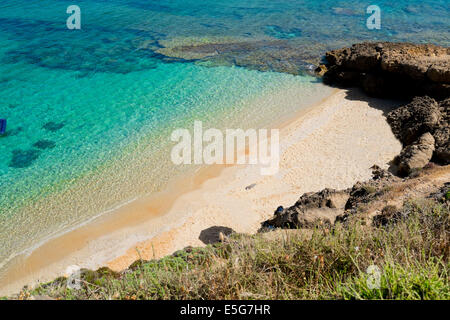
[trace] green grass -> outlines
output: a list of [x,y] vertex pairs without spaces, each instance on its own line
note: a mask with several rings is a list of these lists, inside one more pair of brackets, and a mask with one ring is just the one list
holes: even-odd
[[[374,228],[367,226],[355,215],[346,226],[339,224],[330,230],[323,226],[318,226],[309,234],[298,230],[289,232],[288,236],[272,237],[262,234],[250,236],[236,234],[221,244],[179,252],[175,255],[156,261],[136,263],[132,270],[119,274],[103,271],[85,273],[81,290],[68,289],[63,278],[31,290],[23,289],[19,298],[27,298],[33,295],[45,295],[61,299],[449,299],[449,205],[424,200],[407,203],[401,211],[405,218],[384,227]],[[366,271],[369,266],[376,266],[380,269],[379,287],[371,288]]]

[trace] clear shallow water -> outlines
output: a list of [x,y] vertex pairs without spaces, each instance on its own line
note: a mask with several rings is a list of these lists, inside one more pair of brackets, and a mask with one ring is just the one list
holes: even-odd
[[[158,51],[163,40],[187,37],[232,37],[253,39],[266,38],[288,41],[305,53],[305,62],[312,56],[321,56],[324,50],[338,47],[362,40],[380,40],[430,42],[448,46],[450,42],[449,0],[415,1],[377,1],[382,10],[382,30],[369,32],[365,27],[365,9],[371,1],[228,1],[224,3],[197,0],[171,1],[124,0],[48,1],[12,0],[0,4],[0,118],[8,118],[8,134],[0,139],[0,265],[12,256],[54,234],[81,223],[98,214],[130,199],[162,188],[168,179],[184,169],[170,166],[170,131],[178,127],[191,127],[194,119],[202,120],[215,127],[249,127],[266,125],[276,118],[285,116],[323,98],[329,92],[311,76],[255,71],[251,68],[223,66],[208,68],[191,61],[163,56]],[[75,3],[82,8],[82,31],[66,30],[66,7]],[[282,89],[286,92],[281,100],[257,99],[277,95]]]

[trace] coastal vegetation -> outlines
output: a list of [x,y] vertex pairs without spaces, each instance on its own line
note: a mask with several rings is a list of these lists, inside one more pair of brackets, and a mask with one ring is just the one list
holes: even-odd
[[[392,205],[383,206],[387,199],[399,198],[408,190],[448,171],[448,167],[426,168],[419,176],[386,188],[380,184],[370,195],[372,199],[349,217],[331,225],[319,219],[312,227],[285,230],[264,228],[256,235],[234,234],[222,237],[222,241],[204,248],[186,248],[160,260],[136,262],[123,272],[117,273],[105,268],[95,271],[83,270],[80,290],[71,289],[67,285],[67,279],[61,278],[33,289],[24,288],[16,298],[23,299],[264,299],[450,299],[449,273],[450,208],[448,183],[428,196],[407,198],[400,209]],[[379,272],[378,286],[372,287],[367,270],[375,267]],[[375,208],[370,203],[379,206],[375,217],[367,214]]]

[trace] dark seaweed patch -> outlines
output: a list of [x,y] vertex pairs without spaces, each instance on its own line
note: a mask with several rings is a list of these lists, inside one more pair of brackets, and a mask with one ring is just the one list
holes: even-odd
[[49,122],[44,125],[43,126],[42,128],[48,131],[55,132],[63,128],[65,124],[63,123]]
[[37,160],[40,154],[40,151],[35,149],[23,150],[17,149],[12,151],[12,158],[9,167],[16,168],[25,168],[30,166],[34,163],[33,162]]
[[38,141],[37,141],[33,146],[39,149],[43,150],[47,149],[51,149],[55,147],[56,145],[56,143],[55,142],[50,140],[43,139]]
[[24,130],[23,129],[22,127],[18,127],[13,129],[8,129],[4,135],[0,135],[0,138],[4,138],[17,135]]

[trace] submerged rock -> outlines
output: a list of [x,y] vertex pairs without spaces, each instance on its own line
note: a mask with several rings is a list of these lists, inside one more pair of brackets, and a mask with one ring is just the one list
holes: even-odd
[[51,121],[52,122],[48,122],[41,127],[46,130],[51,132],[55,132],[63,128],[66,125],[63,122],[59,123],[58,123]]
[[55,142],[50,140],[42,139],[33,144],[33,146],[39,149],[43,150],[47,149],[51,149],[55,147],[56,145],[56,143]]
[[25,168],[29,167],[38,159],[40,155],[40,151],[35,149],[24,150],[16,149],[18,150],[13,150],[12,154],[12,158],[10,162],[9,167],[14,168]]
[[285,30],[275,26],[268,26],[271,36],[256,39],[252,39],[240,37],[209,37],[201,38],[195,37],[167,39],[158,41],[160,48],[156,51],[164,57],[182,59],[185,61],[193,61],[204,66],[237,66],[260,71],[273,71],[287,73],[296,75],[301,74],[310,70],[310,64],[312,61],[317,62],[317,54],[320,50],[318,48],[309,46],[302,46],[291,41],[300,37],[301,30],[297,29],[289,29]]

